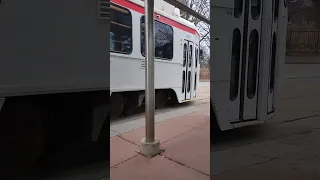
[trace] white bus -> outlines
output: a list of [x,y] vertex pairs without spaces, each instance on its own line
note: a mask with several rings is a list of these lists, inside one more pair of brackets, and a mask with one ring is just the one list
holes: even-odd
[[276,108],[282,76],[281,74],[283,67],[285,56],[285,48],[287,21],[287,7],[286,0],[215,0],[211,2],[211,16],[210,20],[211,26],[211,60],[210,64],[211,70],[211,118],[213,118],[213,125],[223,131],[245,126],[261,124],[274,116]]
[[[200,52],[199,47],[200,36],[194,24],[180,17],[180,10],[162,0],[155,0],[155,86],[155,104],[156,108],[160,108],[171,102],[177,102],[181,103],[193,100],[197,95],[197,91],[200,70],[199,59]],[[144,49],[145,43],[144,24],[144,2],[140,0],[111,0],[110,29],[110,73],[111,109],[110,111],[111,115],[116,117],[131,111],[133,109],[142,105],[144,101],[145,79],[145,64]]]

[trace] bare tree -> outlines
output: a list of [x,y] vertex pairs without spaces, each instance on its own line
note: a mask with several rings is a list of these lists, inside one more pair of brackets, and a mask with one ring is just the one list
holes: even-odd
[[[194,23],[197,28],[198,28],[200,36],[200,46],[203,50],[205,53],[203,54],[204,58],[201,64],[206,64],[208,63],[210,58],[209,54],[210,50],[210,25],[205,23],[185,12],[181,11],[181,17],[188,20],[193,23]],[[208,18],[210,17],[210,0],[177,0],[186,5],[198,13]]]
[[288,0],[288,20],[291,22],[293,22],[297,20],[298,18],[301,22],[301,19],[308,21],[312,21],[316,23],[314,24],[319,27],[320,27],[320,21],[318,17],[319,17],[320,13],[320,1],[318,4],[317,1],[319,0]]

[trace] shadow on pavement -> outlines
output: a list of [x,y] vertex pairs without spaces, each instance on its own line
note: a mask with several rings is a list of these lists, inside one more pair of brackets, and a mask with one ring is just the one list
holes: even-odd
[[231,130],[222,132],[220,131],[211,131],[211,138],[211,151],[218,151],[233,147],[241,146],[245,144],[249,144],[255,142],[260,141],[263,137],[265,127],[261,126],[259,126],[245,127]]
[[110,150],[108,142],[107,142],[105,147],[103,147],[99,144],[88,146],[75,145],[71,145],[62,149],[57,150],[53,150],[45,154],[42,159],[32,173],[27,178],[27,180],[44,180],[50,177],[50,180],[61,179],[69,179],[71,180],[79,178],[72,178],[72,176],[76,176],[80,173],[84,173],[86,171],[90,171],[86,173],[89,175],[93,168],[95,172],[102,164],[103,168],[99,171],[104,171],[103,173],[105,177],[108,177],[110,160],[109,159]]

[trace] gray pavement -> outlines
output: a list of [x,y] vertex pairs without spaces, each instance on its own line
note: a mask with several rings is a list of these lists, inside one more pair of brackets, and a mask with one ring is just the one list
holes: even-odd
[[320,56],[318,55],[301,56],[297,55],[298,56],[287,56],[286,59],[285,63],[286,62],[288,64],[320,64]]
[[[254,178],[265,179],[315,179],[320,179],[320,168],[319,164],[320,152],[320,108],[319,104],[320,100],[320,64],[307,65],[285,64],[285,72],[286,79],[283,83],[283,87],[277,117],[264,126],[243,128],[236,130],[219,134],[215,138],[211,153],[211,174],[214,179],[250,179]],[[209,104],[210,90],[210,82],[200,82],[200,92],[197,101],[176,107],[172,108],[168,108],[157,111],[157,121],[164,121],[167,119],[193,112],[206,108]],[[47,179],[63,179],[60,177],[67,177],[67,179],[80,179],[79,174],[85,179],[102,179],[107,176],[106,167],[100,164],[89,164],[88,167],[72,169],[58,177],[51,177]],[[111,124],[112,136],[118,133],[128,131],[138,126],[144,126],[142,118],[145,116],[141,113],[115,121]]]
[[[316,78],[320,77],[320,64],[286,64],[284,67],[284,74],[286,78],[295,79],[300,78],[298,79],[309,78]],[[306,81],[305,83],[307,83]]]
[[215,179],[253,179],[257,178],[262,179],[320,179],[320,105],[320,65],[315,64],[309,65],[287,64],[285,71],[286,80],[283,84],[281,99],[279,103],[279,111],[275,119],[271,120],[265,125],[258,127],[250,127],[224,133],[220,133],[216,135],[214,143],[211,147],[211,176]]
[[[156,123],[165,123],[164,121],[170,122],[166,120],[168,120],[186,116],[189,114],[194,114],[198,112],[202,115],[209,116],[208,106],[210,95],[210,82],[200,82],[200,86],[197,99],[193,102],[186,103],[173,107],[165,108],[156,110],[156,115],[155,117]],[[87,179],[92,180],[107,180],[109,175],[108,168],[107,164],[111,164],[108,162],[101,162],[97,163],[93,162],[81,167],[77,166],[65,169],[57,174],[49,175],[44,178],[40,178],[42,180],[58,180],[62,179],[75,180],[83,180]],[[110,126],[110,139],[114,138],[119,135],[127,132],[139,131],[139,127],[140,128],[145,126],[145,119],[144,113],[138,113],[133,115],[111,121]],[[118,145],[124,145],[122,144],[116,143],[111,140],[110,145],[111,149]],[[123,150],[129,147],[125,147],[117,148],[115,149]],[[30,180],[38,179],[39,178],[32,177],[31,176]],[[174,128],[174,133],[180,133],[175,129],[178,129]],[[132,153],[136,152],[133,150],[128,150]],[[209,153],[209,143],[207,149]],[[209,179],[206,175],[204,179]],[[176,124],[180,127],[181,127],[181,124]],[[140,142],[140,134],[138,140]],[[164,137],[160,140],[164,141]],[[168,136],[168,133],[165,134]],[[209,159],[208,157],[205,159]],[[208,170],[209,173],[209,167]]]

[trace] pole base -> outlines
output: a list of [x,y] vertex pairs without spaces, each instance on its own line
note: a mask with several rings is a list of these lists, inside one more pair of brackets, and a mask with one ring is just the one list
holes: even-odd
[[153,157],[160,153],[160,141],[156,139],[155,140],[154,142],[146,142],[146,139],[144,138],[141,139],[140,153],[144,155],[149,157]]

